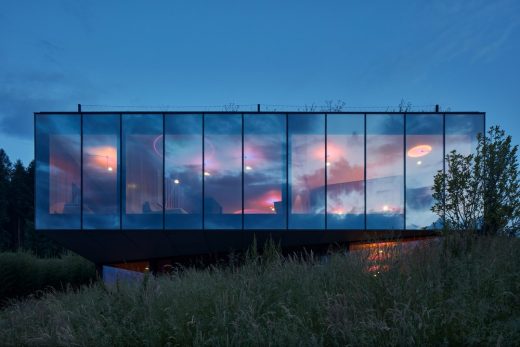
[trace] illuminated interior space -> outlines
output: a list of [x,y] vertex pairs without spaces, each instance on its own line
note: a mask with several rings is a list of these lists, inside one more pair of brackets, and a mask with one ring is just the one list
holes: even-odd
[[477,136],[485,127],[485,114],[477,112],[459,113],[241,113],[237,112],[219,113],[110,113],[98,112],[76,113],[42,113],[35,113],[36,201],[36,227],[75,251],[98,262],[136,260],[219,251],[247,247],[253,237],[280,235],[281,242],[289,246],[359,240],[398,232],[407,237],[441,228],[442,220],[430,210],[433,203],[431,189],[435,174],[444,168],[443,157],[453,149],[465,154],[475,151]]

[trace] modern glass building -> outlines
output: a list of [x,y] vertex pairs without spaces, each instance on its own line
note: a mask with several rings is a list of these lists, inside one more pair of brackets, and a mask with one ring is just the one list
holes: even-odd
[[410,237],[429,234],[442,226],[442,220],[431,211],[433,178],[436,173],[445,169],[444,156],[453,149],[466,154],[475,151],[477,135],[485,130],[485,114],[480,112],[446,113],[387,113],[311,112],[304,113],[174,112],[108,113],[104,112],[50,113],[35,113],[36,197],[36,228],[69,248],[98,263],[124,262],[245,249],[255,237],[258,243],[270,236],[285,246],[319,245],[395,236]]

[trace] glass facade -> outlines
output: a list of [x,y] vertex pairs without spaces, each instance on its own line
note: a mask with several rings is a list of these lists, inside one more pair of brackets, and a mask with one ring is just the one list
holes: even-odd
[[123,155],[122,159],[123,173],[123,184],[124,188],[122,199],[122,229],[163,229],[163,115],[122,115],[122,143]]
[[84,229],[118,229],[120,225],[120,211],[119,190],[120,172],[119,168],[120,148],[120,120],[118,115],[96,115],[83,118],[83,197],[82,204]]
[[434,178],[438,171],[443,169],[443,115],[406,115],[406,122],[406,223],[406,229],[431,229],[443,227],[441,221],[437,215],[430,210],[433,204],[432,189]]
[[286,116],[281,114],[263,115],[245,114],[244,119],[244,171],[244,229],[286,229],[286,206],[287,202],[286,193]]
[[373,113],[230,113],[209,114],[195,113],[129,113],[35,114],[36,210],[36,229],[89,230],[264,230],[416,230],[441,228],[441,221],[430,209],[432,204],[431,191],[435,174],[444,168],[443,156],[454,149],[466,155],[475,151],[477,134],[484,131],[484,114]]
[[204,115],[204,228],[209,229],[241,229],[242,223],[242,116],[235,114]]
[[37,229],[81,229],[81,117],[77,115],[41,115],[36,118],[35,127],[35,153],[36,175],[35,200],[35,225]]
[[325,229],[325,116],[321,114],[294,114],[288,116],[288,127],[289,155],[288,167],[289,171],[289,229]]
[[448,154],[454,150],[464,155],[468,155],[475,152],[477,145],[477,135],[484,132],[484,115],[448,114],[445,117],[445,153]]
[[165,193],[165,229],[202,229],[202,223],[202,115],[187,115],[165,115],[165,181],[164,185]]
[[403,229],[404,225],[404,115],[400,114],[367,115],[366,126],[366,214],[367,229]]
[[327,116],[327,159],[326,163],[327,175],[327,228],[332,229],[365,229],[364,212],[365,208],[364,195],[365,182],[364,177],[365,160],[364,121],[364,115],[352,115],[346,116],[333,114]]

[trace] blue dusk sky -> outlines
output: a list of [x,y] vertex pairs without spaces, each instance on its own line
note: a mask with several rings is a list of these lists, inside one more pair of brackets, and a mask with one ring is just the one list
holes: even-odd
[[[33,158],[33,111],[75,111],[77,104],[163,107],[172,110],[177,106],[197,105],[204,106],[231,104],[323,105],[326,100],[344,100],[347,108],[398,105],[402,99],[416,106],[439,104],[454,111],[486,111],[488,125],[499,124],[520,143],[520,0],[354,1],[247,1],[171,0],[167,1],[1,0],[0,5],[0,147],[5,149],[13,161],[19,158],[26,164]],[[106,110],[111,108],[89,106],[84,110]]]

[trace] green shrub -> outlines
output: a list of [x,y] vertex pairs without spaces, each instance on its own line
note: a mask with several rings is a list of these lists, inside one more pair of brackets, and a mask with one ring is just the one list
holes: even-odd
[[89,283],[96,278],[95,266],[91,263],[83,258],[72,254],[67,254],[59,258],[38,258],[29,253],[21,252],[5,252],[0,254],[0,277],[1,281],[0,292],[0,302],[5,302],[6,299],[26,296],[41,290],[47,290],[52,288],[56,290],[61,290],[68,286],[77,287],[80,285]]
[[[405,247],[382,248],[381,257],[374,256],[374,250],[332,254],[327,257],[317,257],[312,254],[284,257],[271,250],[262,256],[250,251],[245,263],[217,266],[201,270],[188,268],[157,278],[146,275],[143,281],[119,283],[109,289],[99,282],[74,291],[47,293],[42,300],[30,299],[14,303],[0,312],[0,342],[9,345],[47,345],[124,346],[131,345],[280,346],[306,345],[311,346],[380,345],[385,346],[436,345],[516,345],[520,339],[520,240],[496,237],[466,239],[454,237],[430,242],[413,248]],[[381,265],[380,270],[368,271],[375,265]]]

